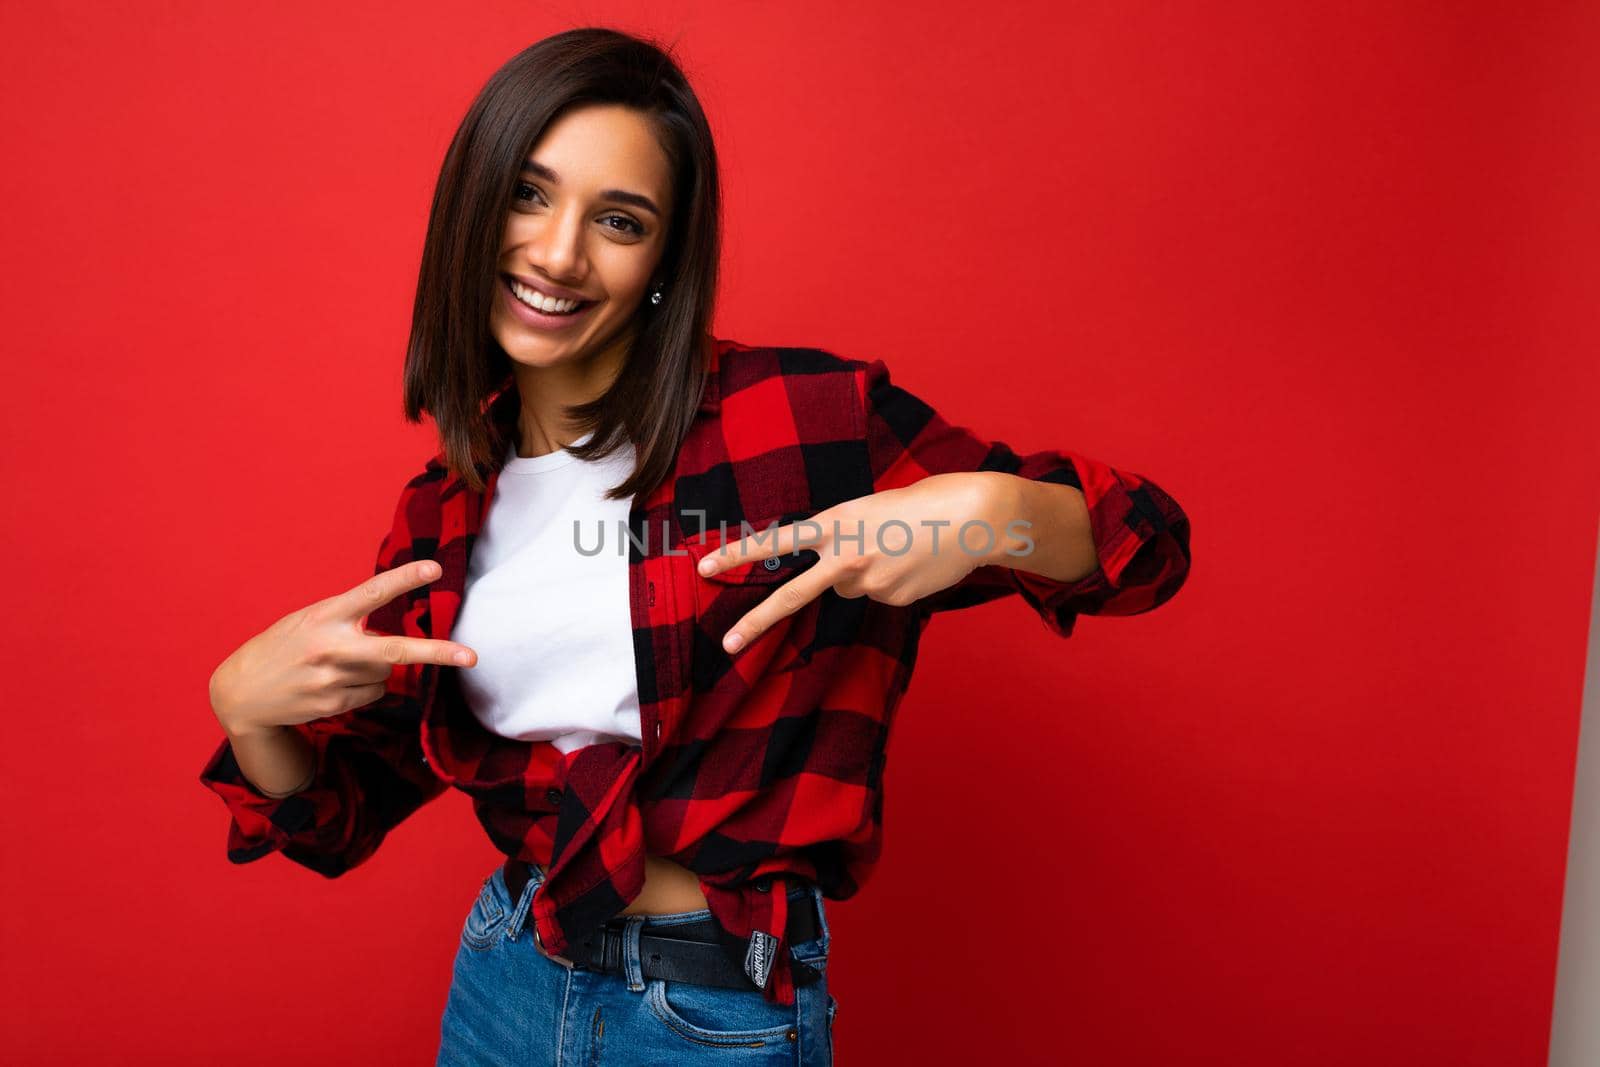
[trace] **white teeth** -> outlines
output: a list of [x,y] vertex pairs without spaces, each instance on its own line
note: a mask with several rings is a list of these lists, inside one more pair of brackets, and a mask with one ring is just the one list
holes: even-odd
[[581,302],[574,300],[559,300],[548,297],[513,280],[510,284],[514,293],[519,300],[535,309],[548,314],[566,314],[577,308]]

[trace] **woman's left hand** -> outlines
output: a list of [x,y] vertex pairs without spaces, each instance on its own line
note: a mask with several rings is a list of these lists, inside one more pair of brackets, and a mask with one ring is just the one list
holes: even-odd
[[1007,528],[1017,514],[1017,491],[1012,476],[997,472],[954,472],[930,476],[911,485],[849,500],[802,520],[729,542],[700,562],[701,575],[805,548],[818,552],[820,561],[784,584],[737,622],[722,640],[729,653],[746,646],[782,618],[794,613],[830,588],[842,597],[866,596],[875,601],[902,606],[955,584],[979,566],[1002,563],[1020,530]]

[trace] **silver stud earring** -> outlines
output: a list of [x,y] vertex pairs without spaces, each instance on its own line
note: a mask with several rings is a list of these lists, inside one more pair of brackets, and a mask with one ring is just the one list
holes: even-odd
[[652,305],[660,305],[663,299],[662,285],[658,284],[651,294],[650,299]]

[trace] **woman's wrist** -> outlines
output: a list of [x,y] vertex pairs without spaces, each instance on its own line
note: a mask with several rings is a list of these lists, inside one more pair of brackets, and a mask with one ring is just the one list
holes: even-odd
[[284,799],[299,793],[308,788],[316,778],[317,770],[317,755],[313,748],[311,766],[304,780],[291,789],[281,792],[266,790],[252,780],[251,785],[262,795],[271,799]]
[[304,791],[314,783],[320,770],[320,753],[316,744],[301,731],[286,725],[271,724],[257,727],[245,726],[242,733],[228,732],[228,741],[241,774],[255,792],[270,799],[282,799]]
[[[1012,567],[1019,557],[1008,552],[1008,549],[1027,547],[1027,542],[1018,534],[1027,531],[1028,526],[1024,525],[1014,529],[1012,523],[1029,518],[1025,513],[1023,491],[1027,480],[1001,471],[973,472],[975,483],[981,487],[981,503],[976,517],[982,520],[993,534],[988,551],[983,554],[980,565]],[[968,541],[979,544],[977,536],[969,535]]]
[[230,698],[226,672],[227,664],[223,663],[213,674],[209,683],[209,696],[212,709],[219,724],[230,739],[248,739],[269,735],[281,728],[275,724],[264,724],[251,721],[239,711],[234,701]]

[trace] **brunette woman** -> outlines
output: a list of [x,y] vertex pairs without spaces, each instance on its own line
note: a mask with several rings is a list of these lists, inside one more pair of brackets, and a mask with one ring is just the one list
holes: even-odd
[[371,578],[287,616],[234,652],[212,676],[212,706],[227,735],[201,775],[232,813],[227,855],[240,864],[274,852],[332,878],[365,861],[401,821],[452,786],[465,792],[504,862],[485,877],[464,921],[440,1031],[439,1064],[832,1063],[835,1001],[827,986],[831,939],[824,902],[853,896],[881,851],[882,778],[890,726],[930,615],[1014,594],[1056,635],[1069,637],[1078,615],[1142,613],[1171,598],[1189,570],[1188,517],[1154,482],[1072,451],[1017,452],[950,422],[892,380],[885,364],[808,347],[747,344],[711,335],[721,231],[717,159],[705,115],[678,65],[650,42],[591,27],[555,35],[514,56],[481,90],[449,146],[432,204],[404,373],[406,415],[435,420],[441,449],[403,488]]

